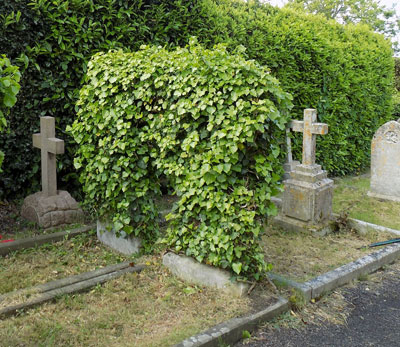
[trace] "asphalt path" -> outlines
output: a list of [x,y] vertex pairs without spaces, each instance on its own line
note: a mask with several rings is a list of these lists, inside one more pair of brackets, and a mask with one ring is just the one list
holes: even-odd
[[329,323],[321,325],[308,324],[299,329],[288,328],[274,329],[268,328],[262,329],[252,334],[253,338],[235,345],[248,347],[263,346],[270,346],[277,347],[284,346],[293,347],[302,346],[363,347],[367,346],[400,347],[400,271],[398,265],[396,270],[390,271],[382,277],[382,282],[372,286],[367,282],[359,282],[357,286],[341,290],[347,304],[348,310],[347,324],[333,324]]

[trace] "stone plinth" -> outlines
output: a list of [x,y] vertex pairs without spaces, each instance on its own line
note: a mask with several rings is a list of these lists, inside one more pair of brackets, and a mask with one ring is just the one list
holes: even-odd
[[299,166],[300,162],[298,161],[289,161],[291,162],[287,162],[283,164],[284,171],[283,180],[286,180],[291,178],[290,173],[295,169],[298,164]]
[[29,221],[37,224],[44,229],[50,229],[76,223],[82,223],[84,220],[84,215],[78,204],[72,196],[66,191],[57,191],[57,195],[51,196],[47,196],[42,192],[38,192],[25,198],[21,212],[21,216]]
[[102,222],[98,220],[97,223],[97,236],[100,242],[113,249],[117,251],[126,255],[131,255],[139,252],[141,247],[141,242],[140,238],[128,235],[122,231],[118,237],[109,222]]
[[390,121],[379,128],[373,138],[371,146],[371,185],[368,194],[370,196],[382,199],[400,202],[400,123],[395,121]]
[[275,218],[274,222],[284,228],[299,231],[311,231],[322,234],[330,232],[332,228],[330,221],[332,210],[333,182],[327,176],[326,171],[321,170],[321,165],[299,165],[291,173],[291,178],[284,182],[284,190],[282,202],[282,212]]

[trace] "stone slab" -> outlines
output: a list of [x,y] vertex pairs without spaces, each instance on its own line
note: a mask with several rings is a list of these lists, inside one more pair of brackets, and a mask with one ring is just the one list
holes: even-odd
[[87,232],[94,229],[95,225],[90,225],[75,229],[57,232],[55,233],[49,234],[18,240],[11,242],[0,244],[0,256],[4,256],[14,251],[29,248],[36,247],[48,243],[52,243],[64,240],[65,238],[69,239],[79,234]]
[[235,318],[220,324],[197,335],[191,337],[174,346],[177,347],[219,347],[224,344],[234,344],[242,338],[243,331],[253,331],[261,323],[272,319],[287,311],[290,306],[286,299],[280,298],[276,303],[258,312],[243,317]]
[[142,265],[138,265],[136,266],[132,266],[98,276],[89,278],[85,280],[81,281],[68,285],[52,289],[41,294],[39,296],[27,301],[20,304],[8,306],[4,308],[0,309],[0,318],[5,318],[13,315],[19,312],[42,304],[46,302],[54,300],[58,297],[62,295],[70,294],[84,291],[98,285],[119,277],[127,273],[140,272],[145,267]]
[[249,287],[246,283],[233,283],[229,280],[232,276],[228,271],[220,269],[204,264],[198,262],[192,258],[182,255],[178,255],[170,252],[163,255],[163,265],[169,268],[172,273],[178,277],[195,284],[216,288],[235,296],[242,296],[246,294]]
[[139,237],[129,236],[122,232],[119,238],[113,230],[113,229],[109,227],[109,223],[98,220],[97,223],[97,236],[100,242],[109,247],[123,254],[127,255],[131,255],[139,252],[141,247],[141,241]]

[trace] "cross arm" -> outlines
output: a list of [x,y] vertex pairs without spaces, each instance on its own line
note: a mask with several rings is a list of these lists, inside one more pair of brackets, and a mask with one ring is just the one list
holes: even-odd
[[[313,123],[312,126],[312,134],[316,134],[325,135],[328,133],[328,125],[324,123]],[[294,130],[292,131],[299,132],[303,132],[304,130],[304,121],[292,120],[290,124],[290,128]]]
[[35,134],[34,133],[32,137],[33,139],[33,146],[37,148],[41,148],[41,134],[39,133]]
[[48,151],[49,152],[53,154],[63,154],[64,152],[64,141],[60,139],[54,138],[47,138],[49,139],[44,139],[44,144]]

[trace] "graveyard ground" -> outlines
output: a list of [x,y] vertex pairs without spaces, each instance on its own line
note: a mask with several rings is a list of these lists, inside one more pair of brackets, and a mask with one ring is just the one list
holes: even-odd
[[[256,309],[273,302],[278,294],[289,297],[292,293],[285,288],[278,288],[279,293],[266,281],[256,286],[248,298],[234,298],[214,290],[188,284],[171,275],[161,264],[162,248],[154,256],[128,257],[117,254],[98,242],[94,232],[53,244],[16,252],[0,259],[0,294],[80,273],[124,261],[131,261],[137,264],[144,264],[148,267],[141,274],[129,274],[80,294],[62,296],[52,303],[48,303],[6,319],[0,319],[0,340],[6,345],[29,345],[30,341],[35,341],[43,345],[67,344],[72,345],[128,345],[134,341],[136,346],[164,346],[176,343],[217,323]],[[375,249],[358,249],[373,242],[394,238],[391,234],[371,233],[360,235],[349,229],[323,237],[291,233],[269,228],[263,239],[267,260],[274,265],[274,272],[299,281],[309,279],[371,252]],[[334,209],[336,213],[348,212],[351,217],[393,228],[400,229],[399,204],[383,202],[367,197],[369,181],[367,176],[335,179]],[[290,325],[292,320],[298,321],[297,313],[290,313],[281,318]],[[332,293],[329,305],[340,307],[341,301]],[[341,319],[340,313],[334,319]]]
[[370,197],[367,195],[370,185],[369,173],[358,176],[351,176],[334,180],[335,185],[333,199],[333,211],[339,214],[345,212],[352,218],[398,230],[400,230],[400,203],[382,200]]

